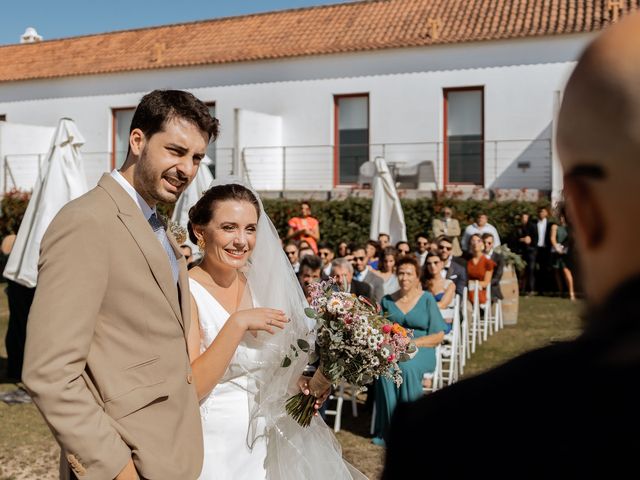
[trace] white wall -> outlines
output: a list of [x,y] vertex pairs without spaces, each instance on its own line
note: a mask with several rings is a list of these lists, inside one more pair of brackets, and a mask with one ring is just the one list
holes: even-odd
[[[222,130],[218,143],[220,149],[234,148],[234,117],[236,109],[259,112],[281,118],[281,143],[286,146],[317,146],[312,149],[291,149],[286,166],[292,177],[287,179],[286,188],[308,190],[332,188],[333,156],[333,96],[337,94],[370,93],[370,140],[372,144],[414,144],[385,147],[387,160],[438,159],[438,174],[442,184],[442,147],[434,142],[442,142],[443,88],[466,86],[483,86],[485,91],[485,139],[490,140],[527,140],[500,144],[488,143],[485,152],[485,183],[487,187],[521,187],[550,189],[550,158],[544,159],[544,144],[551,139],[554,91],[562,91],[579,53],[593,35],[582,34],[540,38],[413,48],[201,67],[18,82],[0,83],[0,111],[12,121],[55,125],[60,116],[73,117],[87,140],[84,152],[108,152],[111,148],[111,108],[133,106],[150,88],[188,88],[203,100],[215,103]],[[524,173],[517,168],[518,160],[536,160]],[[381,154],[381,147],[372,146],[372,155]],[[309,169],[321,173],[310,177]],[[103,154],[106,170],[109,156]]]
[[31,190],[35,184],[38,176],[41,172],[41,168],[52,141],[55,128],[4,122],[0,122],[0,186],[3,192],[16,188],[24,190]]

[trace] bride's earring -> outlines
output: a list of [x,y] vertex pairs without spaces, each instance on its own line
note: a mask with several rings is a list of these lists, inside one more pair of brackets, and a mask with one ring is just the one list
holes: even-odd
[[206,247],[206,243],[203,236],[197,239],[197,245],[201,252],[204,252]]

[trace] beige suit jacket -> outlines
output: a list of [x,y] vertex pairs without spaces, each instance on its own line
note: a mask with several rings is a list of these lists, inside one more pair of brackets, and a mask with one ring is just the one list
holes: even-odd
[[462,253],[459,238],[461,234],[461,229],[457,219],[451,219],[448,224],[442,219],[434,218],[432,222],[432,231],[434,239],[442,235],[446,235],[452,237],[453,244],[452,247],[452,252],[454,256],[460,256]]
[[24,381],[62,449],[61,477],[68,476],[70,467],[80,479],[113,479],[132,457],[141,477],[151,479],[194,479],[200,474],[203,455],[202,434],[198,403],[192,379],[186,343],[190,317],[189,291],[186,264],[173,238],[169,235],[180,265],[179,290],[174,283],[167,255],[136,203],[108,173],[102,177],[97,187],[64,207],[52,222],[42,241],[37,290],[29,318],[24,367]]

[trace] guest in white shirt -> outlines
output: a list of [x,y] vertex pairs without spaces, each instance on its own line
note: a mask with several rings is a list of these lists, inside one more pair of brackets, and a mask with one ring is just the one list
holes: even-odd
[[423,233],[419,233],[415,238],[416,246],[416,252],[415,254],[421,268],[423,267],[426,259],[427,254],[429,253],[431,245],[427,235]]
[[296,274],[299,272],[300,265],[299,260],[299,250],[297,245],[293,242],[288,242],[284,249],[287,256]]
[[547,291],[551,286],[550,264],[551,248],[550,239],[551,225],[549,221],[549,210],[545,207],[538,208],[538,217],[536,225],[538,236],[536,247],[537,278],[535,280],[536,291],[541,292]]
[[482,212],[476,216],[476,222],[466,228],[461,242],[462,244],[462,249],[466,252],[469,248],[469,240],[473,234],[481,235],[485,233],[490,233],[494,239],[494,243],[497,248],[501,243],[497,229],[492,225],[488,223],[488,217],[486,213]]
[[352,251],[353,258],[354,276],[355,280],[369,284],[372,289],[373,296],[376,302],[380,302],[384,294],[383,280],[372,272],[368,265],[369,259],[366,253],[365,247],[361,246],[355,246]]
[[331,274],[331,263],[334,259],[335,255],[334,251],[327,242],[318,242],[318,255],[322,261],[322,277],[325,279],[329,278]]

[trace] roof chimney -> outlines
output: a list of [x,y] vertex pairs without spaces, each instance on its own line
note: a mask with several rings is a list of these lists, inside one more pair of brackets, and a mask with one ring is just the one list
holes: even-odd
[[33,27],[28,27],[20,38],[20,42],[21,44],[30,43],[34,43],[42,41],[44,39],[37,32]]

